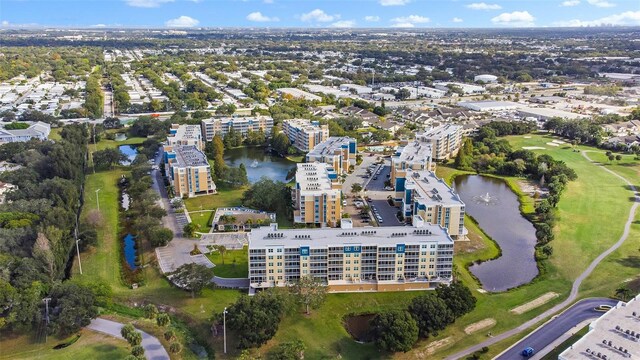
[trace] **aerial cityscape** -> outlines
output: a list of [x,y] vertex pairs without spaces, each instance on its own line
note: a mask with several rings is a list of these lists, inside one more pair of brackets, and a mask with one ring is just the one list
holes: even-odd
[[640,358],[640,3],[629,0],[504,0],[485,2],[469,0],[215,0],[0,0],[0,359],[190,360],[195,359],[381,359],[618,360]]

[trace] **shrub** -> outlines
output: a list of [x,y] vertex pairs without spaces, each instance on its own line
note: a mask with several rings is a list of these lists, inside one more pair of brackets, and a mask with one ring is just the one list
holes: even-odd
[[131,334],[135,333],[136,331],[132,324],[126,324],[121,328],[121,332],[120,332],[122,336],[125,340],[129,341]]
[[175,339],[176,335],[174,330],[170,329],[164,332],[164,336],[165,340],[170,341],[174,339]]
[[131,354],[137,357],[141,357],[144,353],[145,352],[143,347],[139,345],[137,345],[132,347]]
[[168,314],[164,313],[159,313],[156,319],[158,327],[159,326],[163,326],[161,327],[167,326],[170,322],[170,318]]
[[149,305],[144,306],[145,317],[149,319],[154,319],[158,314],[158,310],[156,306],[152,304],[147,304]]
[[175,354],[179,353],[182,349],[182,346],[177,342],[172,342],[169,346],[169,350],[170,352]]

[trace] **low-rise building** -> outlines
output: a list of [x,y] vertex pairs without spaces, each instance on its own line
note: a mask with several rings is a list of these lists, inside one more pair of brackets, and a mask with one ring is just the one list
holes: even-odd
[[348,172],[351,165],[355,165],[357,150],[357,142],[354,138],[346,137],[330,137],[325,141],[315,146],[306,156],[306,163],[319,162],[328,164],[340,175]]
[[594,321],[589,326],[589,332],[572,345],[558,356],[558,360],[593,360],[597,359],[618,360],[637,359],[640,355],[640,295],[638,295],[626,303],[620,302],[613,308]]
[[401,197],[402,208],[405,218],[415,218],[417,215],[427,223],[434,224],[441,226],[447,230],[449,235],[455,238],[459,238],[465,235],[466,231],[464,227],[465,205],[460,198],[458,194],[441,179],[438,178],[432,171],[424,170],[413,170],[409,169],[406,173],[406,178],[402,188],[396,188],[396,198]]
[[49,124],[42,122],[37,122],[25,129],[16,129],[14,130],[0,129],[0,144],[12,142],[26,142],[32,139],[47,140],[51,130],[51,126]]
[[283,96],[288,96],[292,98],[308,100],[309,101],[321,101],[322,99],[321,97],[299,89],[293,88],[280,88],[276,91]]
[[329,136],[329,130],[328,125],[321,125],[317,122],[304,119],[292,119],[283,121],[283,131],[287,136],[293,146],[303,152],[308,152],[317,145],[327,140]]
[[250,286],[252,291],[273,287],[291,285],[302,277],[311,276],[327,284],[329,292],[398,291],[434,289],[441,284],[450,284],[452,276],[453,241],[444,228],[417,221],[413,228],[401,226],[341,229],[295,229],[279,230],[276,225],[252,230],[249,236],[249,272]]
[[567,119],[571,120],[584,119],[589,118],[589,116],[575,113],[558,109],[549,108],[543,107],[522,107],[517,110],[519,115],[525,118],[533,118],[539,121],[545,121],[555,117]]
[[292,196],[294,211],[294,222],[306,224],[325,225],[333,227],[338,225],[342,212],[341,185],[338,181],[338,175],[330,165],[316,162],[298,164],[295,179],[295,185],[292,191]]
[[373,89],[370,87],[354,84],[341,84],[339,88],[341,91],[345,91],[354,93],[358,95],[369,94],[373,92]]
[[497,82],[497,76],[488,74],[481,74],[483,75],[478,75],[474,77],[474,82],[489,83],[493,83]]
[[268,225],[276,222],[276,214],[274,213],[242,207],[234,207],[232,208],[217,208],[212,221],[212,228],[216,231],[247,231],[261,226],[262,225]]
[[456,155],[462,143],[463,126],[451,124],[445,124],[433,128],[420,135],[419,136],[431,144],[432,150],[432,158],[435,160],[448,160]]
[[481,94],[485,92],[485,88],[483,86],[473,85],[463,83],[453,82],[438,82],[433,84],[436,89],[445,91],[445,92],[450,90],[450,87],[455,87],[460,88],[465,95],[477,94]]
[[517,103],[509,101],[499,101],[487,100],[485,101],[472,101],[458,102],[457,105],[461,107],[476,111],[485,112],[492,112],[501,111],[516,110],[522,106]]
[[239,133],[245,138],[250,131],[256,132],[263,131],[265,135],[270,136],[272,132],[274,123],[273,118],[266,116],[257,116],[253,117],[227,117],[203,119],[201,123],[202,132],[203,136],[206,141],[211,141],[215,135],[219,135],[223,137],[233,129],[234,132]]
[[216,187],[212,179],[210,171],[210,166],[204,153],[194,145],[178,145],[165,152],[165,170],[174,189],[175,196],[184,197],[190,197],[215,193]]
[[167,138],[165,145],[165,151],[170,151],[174,146],[187,145],[191,145],[196,146],[199,150],[204,150],[204,143],[202,137],[201,127],[197,125],[183,125],[173,124],[170,130],[170,134]]
[[16,187],[18,186],[9,183],[5,183],[0,181],[0,204],[4,203],[5,201],[6,195],[10,192],[18,188]]

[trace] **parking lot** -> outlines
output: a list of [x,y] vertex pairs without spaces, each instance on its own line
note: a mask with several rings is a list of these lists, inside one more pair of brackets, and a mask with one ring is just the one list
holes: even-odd
[[385,190],[385,182],[389,181],[391,167],[387,158],[384,163],[380,168],[376,168],[376,171],[366,185],[365,195],[371,199],[370,206],[375,219],[377,214],[379,216],[378,222],[380,226],[397,226],[402,224],[396,217],[399,208],[389,205],[387,198],[395,194],[393,191]]

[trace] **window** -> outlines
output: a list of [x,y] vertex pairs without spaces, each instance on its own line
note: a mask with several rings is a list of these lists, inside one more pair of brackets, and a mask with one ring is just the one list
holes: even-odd
[[273,266],[273,262],[271,262],[268,264],[271,268]]
[[268,249],[269,254],[270,253],[273,253],[273,249]]
[[270,274],[274,273],[273,269],[269,269],[269,272]]
[[269,256],[268,258],[269,260],[273,260],[273,256]]
[[303,267],[307,267],[307,263],[303,263]]
[[402,267],[398,267],[397,270],[397,271],[401,271],[404,269]]

